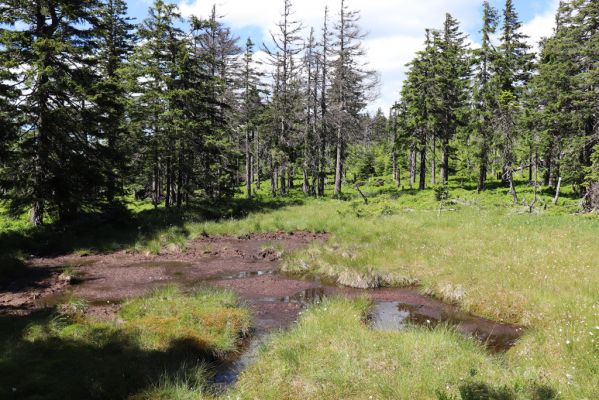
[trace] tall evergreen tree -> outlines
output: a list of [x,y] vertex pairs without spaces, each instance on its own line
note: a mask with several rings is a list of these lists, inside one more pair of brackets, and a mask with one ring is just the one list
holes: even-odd
[[[440,98],[437,93],[439,88],[435,79],[438,51],[435,45],[439,43],[438,34],[427,29],[425,41],[423,50],[418,52],[415,59],[409,64],[409,69],[401,94],[403,110],[402,115],[402,124],[412,135],[410,160],[411,184],[414,184],[416,172],[416,159],[418,154],[420,163],[419,168],[419,190],[424,190],[426,186],[427,156],[427,148],[430,140],[434,143],[434,131],[440,126],[437,120]],[[432,171],[436,169],[434,161],[431,166]],[[434,149],[435,145],[431,157],[435,158]]]
[[131,113],[138,136],[139,159],[138,172],[142,178],[142,185],[150,181],[155,206],[164,198],[167,208],[173,204],[175,185],[175,171],[177,158],[177,151],[181,150],[181,137],[185,124],[180,105],[177,101],[180,94],[186,43],[183,37],[183,32],[175,26],[181,18],[176,7],[161,0],[156,0],[149,12],[149,16],[139,27],[140,44],[136,47],[129,70],[134,95]]
[[470,68],[465,41],[465,35],[459,31],[459,23],[450,14],[446,14],[443,30],[437,45],[439,54],[434,60],[433,70],[435,75],[436,89],[434,95],[439,97],[434,110],[436,118],[439,123],[442,155],[441,172],[441,179],[444,184],[448,183],[449,175],[450,143],[459,127],[464,124],[464,118],[468,95],[467,89],[470,76]]
[[252,198],[253,167],[256,157],[260,150],[252,151],[252,146],[257,134],[260,124],[260,118],[262,110],[261,95],[261,78],[262,74],[256,69],[254,57],[254,44],[249,37],[246,42],[246,48],[243,60],[242,80],[241,103],[240,112],[242,115],[242,121],[241,126],[244,133],[245,169],[245,174],[246,196]]
[[478,158],[479,170],[477,187],[479,191],[485,190],[489,164],[489,156],[493,133],[491,127],[491,122],[496,103],[494,97],[495,90],[492,84],[492,64],[497,57],[496,52],[491,40],[492,35],[495,33],[498,21],[497,10],[492,7],[487,0],[483,1],[483,26],[481,30],[482,40],[481,47],[474,51],[475,71],[475,75],[473,85],[473,114],[472,121],[475,134],[475,139],[478,145]]
[[317,196],[324,196],[326,175],[328,163],[327,151],[328,145],[331,142],[330,137],[331,131],[330,126],[329,99],[328,95],[330,86],[330,58],[332,50],[333,33],[329,27],[329,9],[325,5],[323,23],[321,31],[320,50],[317,58],[317,62],[320,70],[320,79],[315,81],[318,83],[320,91],[319,102],[320,117],[317,131],[318,163],[318,171]]
[[11,211],[16,214],[26,209],[31,209],[31,222],[36,225],[42,224],[46,213],[63,221],[71,220],[80,210],[101,205],[106,199],[107,180],[101,165],[105,144],[94,130],[88,130],[86,118],[94,105],[91,88],[96,80],[94,69],[94,40],[98,26],[99,2],[92,0],[6,0],[0,6],[0,56],[3,63],[2,69],[9,68],[15,73],[11,78],[16,92],[19,116],[16,136],[12,146],[13,156],[10,163],[4,166],[3,173],[13,175],[7,180]]
[[493,64],[494,79],[497,90],[496,94],[498,107],[495,122],[500,133],[503,164],[503,172],[502,177],[509,185],[514,202],[518,201],[513,178],[514,164],[516,160],[515,147],[517,139],[519,114],[521,110],[521,101],[525,86],[530,79],[533,68],[534,54],[530,52],[530,45],[526,42],[527,37],[521,31],[521,25],[512,0],[506,0],[503,15],[502,28],[498,50],[498,56]]
[[271,154],[273,192],[277,184],[277,177],[280,178],[280,194],[287,194],[287,188],[292,181],[293,177],[292,165],[296,157],[295,150],[298,136],[297,127],[298,116],[297,111],[300,98],[299,84],[300,63],[295,60],[303,49],[300,33],[303,27],[300,21],[294,19],[293,5],[291,0],[284,0],[284,6],[281,19],[278,23],[276,32],[271,32],[271,37],[273,44],[273,48],[265,47],[275,74],[272,95],[272,111],[273,123],[276,128],[271,141],[273,147]]
[[112,202],[115,196],[123,192],[127,160],[131,146],[129,138],[129,132],[125,118],[126,114],[127,89],[122,74],[133,48],[134,37],[131,19],[127,17],[127,6],[125,0],[103,0],[98,17],[98,28],[97,73],[99,77],[93,88],[96,107],[90,114],[91,120],[96,119],[97,134],[106,141],[106,151],[102,156],[106,176],[108,177],[107,194],[108,200]]

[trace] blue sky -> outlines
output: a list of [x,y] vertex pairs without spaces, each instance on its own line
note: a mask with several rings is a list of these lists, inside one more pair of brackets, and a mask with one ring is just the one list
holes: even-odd
[[[380,72],[381,78],[380,98],[369,108],[373,109],[380,107],[387,109],[397,98],[406,71],[405,64],[413,58],[415,52],[421,48],[425,28],[437,28],[442,25],[444,13],[449,12],[461,22],[463,31],[469,34],[474,46],[478,42],[481,16],[482,0],[346,0],[352,8],[361,10],[362,14],[361,26],[369,35],[365,42],[371,67]],[[251,36],[255,43],[268,42],[269,30],[273,29],[283,4],[283,0],[166,0],[178,5],[185,16],[194,15],[205,17],[214,3],[226,22],[244,42],[247,36]],[[558,0],[513,0],[523,24],[523,31],[530,36],[531,45],[535,46],[540,38],[551,34]],[[296,17],[302,20],[307,27],[314,26],[318,32],[322,21],[322,15],[325,4],[329,5],[332,13],[337,12],[339,0],[295,0]],[[154,0],[128,0],[130,15],[140,21],[147,15],[147,9]],[[491,0],[492,5],[499,9],[503,6],[504,0]]]

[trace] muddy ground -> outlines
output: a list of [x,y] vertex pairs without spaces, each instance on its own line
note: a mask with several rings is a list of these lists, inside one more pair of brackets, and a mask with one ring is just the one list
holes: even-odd
[[[72,295],[85,299],[90,305],[87,312],[98,318],[111,319],[118,310],[120,301],[143,295],[154,289],[173,282],[190,290],[207,286],[228,288],[236,292],[252,310],[256,335],[262,335],[274,329],[285,328],[296,320],[302,308],[327,296],[343,296],[348,297],[367,296],[374,301],[372,326],[379,329],[402,329],[407,322],[432,326],[438,323],[448,323],[456,326],[459,331],[483,341],[493,350],[500,351],[509,348],[522,333],[519,327],[498,323],[463,313],[456,307],[423,295],[411,288],[392,288],[365,290],[328,285],[316,280],[301,279],[278,273],[279,260],[284,252],[292,251],[313,241],[326,240],[327,234],[297,232],[293,233],[254,234],[241,237],[204,237],[191,242],[184,251],[173,248],[156,255],[125,251],[108,254],[72,255],[50,258],[32,258],[21,276],[9,283],[0,284],[0,313],[26,314],[35,309],[59,304]],[[65,266],[72,266],[78,276],[70,280],[61,274]]]

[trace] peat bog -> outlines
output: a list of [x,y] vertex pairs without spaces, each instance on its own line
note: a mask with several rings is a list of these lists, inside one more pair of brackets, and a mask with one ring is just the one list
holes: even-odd
[[[254,234],[236,238],[223,236],[205,237],[192,241],[184,251],[165,251],[158,255],[143,254],[126,251],[105,254],[77,255],[31,259],[23,281],[0,294],[0,310],[3,314],[24,315],[43,309],[58,307],[72,299],[84,300],[86,317],[108,321],[116,319],[119,308],[124,301],[146,295],[162,287],[175,284],[189,293],[208,287],[232,290],[250,310],[253,318],[251,333],[240,340],[238,349],[215,361],[212,381],[220,390],[234,383],[239,375],[255,358],[261,345],[267,341],[270,333],[289,328],[307,306],[335,297],[365,298],[373,303],[365,322],[376,330],[401,330],[412,324],[431,327],[441,324],[452,326],[464,336],[475,338],[493,352],[501,352],[510,348],[523,332],[523,328],[515,325],[498,323],[463,312],[457,306],[448,304],[422,294],[415,288],[395,288],[361,289],[338,286],[316,278],[298,277],[279,272],[279,261],[284,252],[293,251],[314,241],[325,241],[328,235],[303,232],[292,233]],[[69,285],[60,274],[64,265],[75,266],[77,279]],[[27,283],[25,277],[31,277]]]

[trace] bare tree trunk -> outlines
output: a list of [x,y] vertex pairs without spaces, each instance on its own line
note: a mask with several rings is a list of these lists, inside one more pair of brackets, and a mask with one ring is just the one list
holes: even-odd
[[326,167],[326,149],[328,137],[327,112],[328,108],[327,97],[328,75],[328,63],[327,59],[329,50],[329,44],[328,13],[328,6],[325,6],[324,18],[322,32],[321,47],[321,71],[320,110],[321,115],[320,126],[320,137],[319,160],[318,183],[317,193],[319,197],[323,197],[325,193]]
[[280,173],[279,171],[280,177],[280,191],[281,195],[286,195],[287,191],[287,185],[286,174],[287,170],[284,162],[280,168]]
[[303,171],[303,182],[302,189],[304,193],[304,194],[308,195],[310,192],[310,188],[309,175],[308,171],[307,166],[304,166]]
[[364,202],[367,206],[368,203],[368,200],[366,196],[363,193],[360,188],[361,184],[362,183],[358,183],[355,185],[356,189],[362,198]]
[[411,188],[415,185],[416,177],[416,169],[417,155],[415,147],[412,145],[410,149],[410,172],[410,188]]
[[256,133],[255,144],[255,155],[252,157],[255,162],[255,166],[253,170],[255,172],[256,178],[255,177],[256,188],[258,191],[261,187],[261,179],[262,179],[261,175],[260,154],[260,150],[259,131],[258,129]]
[[[534,180],[533,184],[534,190],[534,198],[529,207],[529,211],[531,214],[538,200],[538,153],[536,153],[534,159]],[[531,166],[529,169],[530,170]]]
[[277,197],[278,187],[278,168],[273,161],[272,154],[271,154],[270,158],[271,180],[271,193],[273,197]]
[[287,183],[287,188],[292,189],[294,188],[294,181],[295,173],[293,165],[287,168],[287,179],[288,185]]
[[[30,222],[35,226],[43,225],[45,208],[44,197],[44,189],[47,171],[49,155],[48,130],[48,110],[49,94],[46,89],[49,79],[46,69],[50,63],[50,54],[44,54],[42,63],[44,68],[38,74],[37,79],[37,89],[36,98],[39,109],[37,132],[37,144],[33,158],[34,166],[33,189],[33,202],[30,217]],[[46,18],[39,3],[36,8],[36,35],[48,38],[53,35],[57,27],[54,22],[51,27],[46,25]]]
[[392,167],[393,179],[397,187],[399,187],[401,183],[400,171],[398,165],[397,142],[397,118],[398,120],[397,110],[394,105],[391,109],[389,114],[390,118],[393,118],[393,123],[392,127],[393,133],[391,138],[392,140]]
[[165,203],[165,207],[168,208],[171,206],[171,187],[172,183],[171,174],[171,159],[170,154],[167,158],[166,163],[166,192]]
[[245,151],[246,161],[245,165],[246,169],[246,196],[248,199],[252,197],[252,160],[251,156],[250,137],[249,130],[246,125],[245,132]]
[[154,207],[157,208],[160,200],[160,177],[158,153],[157,145],[154,143],[154,158],[153,181],[153,199]]
[[449,143],[447,139],[443,139],[442,148],[442,159],[441,176],[442,182],[443,184],[447,184],[449,179]]
[[420,175],[419,186],[419,190],[424,190],[426,187],[426,146],[423,146],[422,150],[420,152]]
[[396,150],[393,150],[391,155],[392,161],[392,172],[393,180],[398,186],[398,174],[397,159],[397,155],[395,151]]
[[432,138],[431,151],[431,155],[430,159],[431,165],[431,184],[434,185],[436,184],[436,134],[433,134]]
[[529,156],[529,166],[528,170],[529,174],[528,181],[531,182],[532,182],[533,176],[533,158],[532,149],[531,152]]
[[177,185],[177,191],[176,196],[177,208],[181,208],[182,204],[182,191],[184,178],[183,177],[183,159],[182,150],[179,151],[178,162]]
[[517,194],[515,188],[513,177],[513,171],[510,166],[509,168],[505,174],[507,180],[509,184],[510,193],[512,196],[514,205],[517,204],[518,200]]
[[335,179],[334,193],[337,197],[341,193],[342,183],[343,164],[342,161],[342,138],[341,127],[338,127],[337,134],[336,158]]
[[486,138],[483,138],[484,143],[483,141],[480,157],[479,175],[478,184],[477,190],[480,192],[486,190],[486,182],[488,170],[488,150],[489,152],[487,141],[486,143]]
[[556,189],[556,193],[554,198],[552,202],[555,206],[557,204],[559,199],[561,187],[562,177],[558,177],[558,181]]
[[319,160],[318,181],[317,195],[321,197],[324,196],[325,187],[326,171],[326,140],[324,127],[323,126],[321,134],[322,135],[319,152]]

